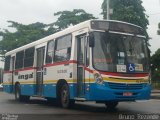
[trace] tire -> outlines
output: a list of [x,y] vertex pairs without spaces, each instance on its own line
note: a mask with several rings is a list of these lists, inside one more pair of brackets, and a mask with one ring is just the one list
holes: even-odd
[[20,101],[21,96],[20,93],[20,85],[18,83],[15,88],[15,100]]
[[115,109],[118,104],[119,103],[114,101],[112,102],[105,102],[105,104],[107,108],[107,109],[111,110]]
[[62,103],[60,103],[63,108],[70,108],[74,106],[75,101],[74,100],[70,100],[69,88],[67,84],[66,83],[62,85],[60,93],[60,102]]
[[17,83],[15,90],[15,100],[22,102],[26,102],[29,101],[30,96],[21,95],[20,85],[18,84]]

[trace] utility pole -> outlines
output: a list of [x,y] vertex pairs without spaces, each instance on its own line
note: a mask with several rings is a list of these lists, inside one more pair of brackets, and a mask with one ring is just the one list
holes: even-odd
[[107,8],[107,12],[106,15],[107,13],[106,17],[107,15],[107,20],[110,20],[110,0],[106,0]]
[[0,71],[0,85],[3,81],[3,72],[1,68]]

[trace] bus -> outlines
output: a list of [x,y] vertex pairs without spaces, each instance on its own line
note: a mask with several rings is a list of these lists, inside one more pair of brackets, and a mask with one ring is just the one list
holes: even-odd
[[4,77],[4,92],[15,94],[15,99],[19,101],[24,101],[29,100],[31,96],[35,96],[44,98],[51,102],[55,100],[64,108],[71,107],[77,101],[94,101],[97,103],[104,103],[107,108],[115,108],[119,102],[126,101],[148,100],[150,97],[151,90],[149,68],[149,57],[144,30],[138,26],[130,23],[112,20],[90,20],[83,22],[41,39],[18,48],[8,52],[5,54]]

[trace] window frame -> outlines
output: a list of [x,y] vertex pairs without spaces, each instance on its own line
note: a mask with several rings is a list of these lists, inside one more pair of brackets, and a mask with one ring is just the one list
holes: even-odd
[[[16,59],[15,59],[15,70],[22,69],[24,68],[24,55],[25,55],[25,51],[23,50],[16,53]],[[20,59],[18,59],[19,56],[17,57],[17,54],[23,52],[23,58]],[[21,63],[22,64],[22,66],[19,65],[18,63]],[[17,62],[17,59],[18,59],[18,62]],[[17,64],[18,64],[18,67]],[[22,62],[22,63],[21,63]],[[20,66],[20,67],[19,67]]]
[[[46,53],[45,63],[48,64],[53,63],[54,59],[55,47],[55,40],[50,40],[49,42],[48,40]],[[51,60],[52,58],[51,62],[47,62],[47,57],[48,53],[50,53],[52,52],[52,55]],[[53,42],[53,50],[49,52],[48,52],[49,44],[49,43]]]
[[[55,39],[54,50],[54,55],[53,62],[60,62],[69,61],[71,57],[72,45],[72,34],[70,33],[71,34],[67,34],[62,36]],[[62,38],[67,37],[65,36],[70,36],[71,39],[70,40],[71,44],[70,42],[70,47],[62,48],[64,49],[58,49],[57,51],[57,44],[58,42],[57,41]],[[64,50],[67,49],[67,55],[69,53],[69,58],[68,58],[65,60],[56,60],[56,52],[59,51]],[[70,52],[68,52],[69,50]]]
[[[35,54],[35,47],[32,47],[25,49],[24,54],[23,67],[26,68],[33,67],[34,63],[34,60],[35,56],[34,58]],[[31,57],[27,57],[26,59],[26,51],[29,50],[34,50],[32,51],[33,53],[32,52],[33,56]],[[32,59],[32,65],[29,65],[25,66],[26,64],[25,65],[26,61],[25,60],[27,59]]]

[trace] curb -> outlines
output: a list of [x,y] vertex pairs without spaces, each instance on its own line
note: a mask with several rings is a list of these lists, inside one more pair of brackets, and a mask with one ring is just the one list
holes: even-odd
[[151,98],[154,99],[160,99],[160,92],[159,91],[155,91],[151,93]]
[[159,99],[160,101],[160,96],[151,96],[151,99]]

